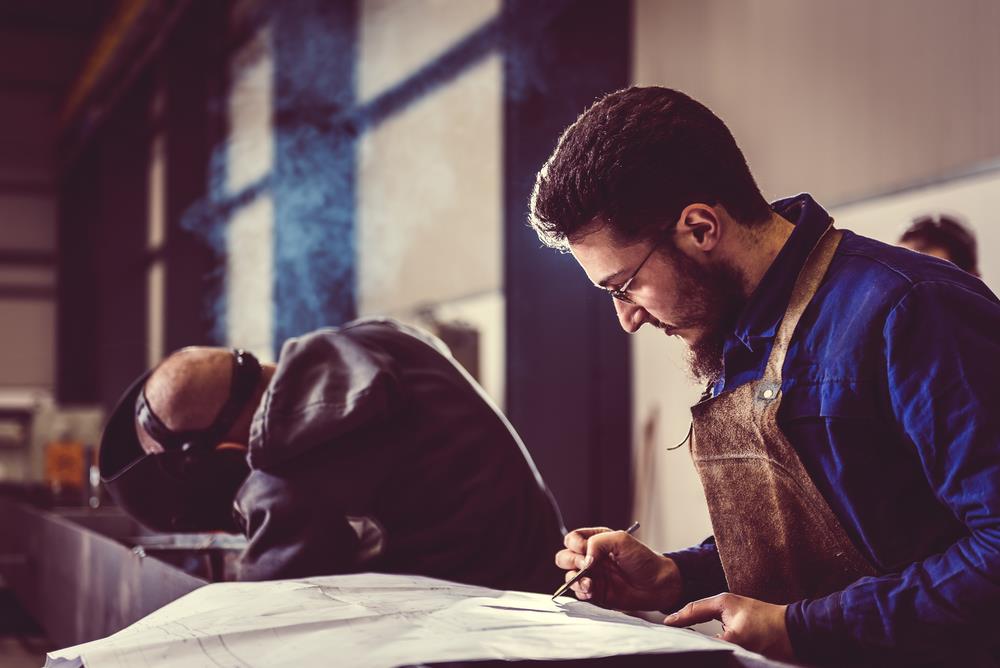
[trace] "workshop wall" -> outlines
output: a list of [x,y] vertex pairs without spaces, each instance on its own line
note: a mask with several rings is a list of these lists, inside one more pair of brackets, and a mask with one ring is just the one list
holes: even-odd
[[[459,337],[451,346],[473,341],[462,360],[495,399],[503,398],[504,332],[502,287],[501,72],[499,52],[472,39],[472,50],[462,48],[482,25],[497,20],[498,0],[390,4],[379,0],[322,4],[307,0],[279,5],[237,2],[230,13],[230,32],[246,33],[229,60],[226,139],[217,150],[214,199],[225,205],[205,207],[210,215],[190,218],[192,227],[211,230],[225,260],[225,286],[217,308],[224,340],[275,357],[282,340],[318,326],[339,324],[356,315],[389,315]],[[317,12],[338,12],[326,20],[316,20]]]
[[[228,345],[252,350],[262,360],[271,362],[275,358],[274,323],[274,207],[272,194],[266,190],[253,191],[255,184],[265,183],[274,166],[275,141],[272,126],[274,99],[274,47],[271,28],[266,24],[254,29],[228,59],[228,94],[225,107],[227,132],[225,144],[215,150],[222,158],[218,167],[223,173],[214,177],[214,185],[223,198],[234,198],[240,203],[233,207],[227,219],[209,220],[200,226],[220,226],[222,231],[210,235],[217,241],[225,243],[219,254],[225,258],[224,273],[225,292],[216,315],[225,331],[224,338]],[[248,191],[253,194],[240,198],[240,193]]]
[[495,20],[500,8],[499,0],[434,0],[423,3],[399,3],[382,0],[365,0],[360,7],[358,75],[359,105],[375,108],[394,97],[409,98],[370,127],[360,140],[358,158],[358,314],[389,314],[432,329],[444,323],[460,323],[472,338],[474,362],[466,361],[492,398],[502,403],[504,392],[505,335],[502,287],[502,76],[499,52],[461,50],[463,44],[483,25]]
[[93,19],[86,8],[55,18],[34,16],[30,11],[18,12],[18,7],[6,6],[0,10],[0,202],[0,374],[0,481],[32,479],[40,475],[40,447],[33,445],[33,413],[51,405],[56,383],[57,261],[57,129],[61,95],[87,45],[87,34]]
[[233,52],[228,62],[227,137],[215,150],[209,203],[189,223],[217,243],[225,268],[225,288],[218,301],[217,320],[223,339],[232,345],[250,348],[266,360],[275,358],[284,340],[322,326],[342,324],[356,315],[355,296],[355,147],[357,136],[355,96],[357,2],[293,1],[280,3],[236,2],[231,7],[229,31]]
[[[862,0],[822,3],[787,0],[756,0],[734,3],[723,0],[635,0],[634,83],[641,85],[662,85],[682,90],[708,105],[730,126],[767,198],[775,199],[807,190],[827,206],[943,176],[1000,156],[1000,88],[996,84],[1000,45],[995,33],[1000,19],[1000,6],[988,0],[895,0],[873,3]],[[666,453],[664,449],[681,441],[687,431],[690,405],[699,392],[683,379],[681,352],[656,331],[643,331],[633,340],[635,460],[644,463],[644,474],[654,491],[642,497],[641,514],[647,539],[664,550],[687,546],[711,533],[703,497],[686,448]]]
[[[55,271],[56,229],[55,148],[59,87],[67,74],[58,58],[46,59],[43,55],[54,50],[60,53],[80,46],[54,35],[40,34],[33,40],[21,31],[0,27],[0,85],[3,91],[3,102],[0,106],[0,319],[4,327],[3,344],[0,348],[0,389],[12,390],[30,388],[51,391],[54,385]],[[24,50],[31,50],[33,67],[20,69],[15,63],[24,63]]]
[[667,85],[688,92],[717,112],[730,127],[745,152],[766,196],[773,199],[808,190],[822,202],[836,202],[885,191],[995,157],[1000,151],[1000,88],[996,84],[996,68],[1000,58],[1000,41],[996,37],[1000,6],[990,0],[889,0],[876,3],[854,0],[831,3],[805,3],[794,0],[753,0],[737,3],[715,0],[638,0],[634,60],[635,83]]
[[214,316],[208,296],[214,294],[216,257],[202,231],[185,224],[189,210],[205,195],[210,150],[218,140],[219,113],[214,113],[220,98],[223,41],[219,37],[225,17],[222,1],[202,2],[186,14],[169,17],[156,13],[168,6],[148,4],[130,23],[124,16],[103,25],[98,40],[107,48],[91,50],[66,97],[78,101],[64,109],[59,128],[59,238],[58,399],[61,404],[93,403],[109,409],[132,380],[166,352],[186,345],[212,343]]
[[[51,91],[30,87],[17,88],[4,95],[4,103],[0,107],[0,320],[3,330],[0,349],[0,479],[19,480],[31,476],[27,411],[39,401],[51,396],[55,378],[55,283],[56,207],[51,159],[54,133],[48,130],[55,114]],[[0,30],[0,63],[3,59],[4,35]]]
[[[500,54],[496,51],[455,64],[447,79],[425,84],[413,101],[370,127],[361,140],[358,197],[360,311],[369,313],[401,311],[427,303],[445,302],[498,292],[501,286],[502,90]],[[414,84],[421,69],[438,66],[442,54],[499,13],[499,0],[436,0],[414,3],[369,0],[362,2],[358,72],[358,102],[363,105]]]

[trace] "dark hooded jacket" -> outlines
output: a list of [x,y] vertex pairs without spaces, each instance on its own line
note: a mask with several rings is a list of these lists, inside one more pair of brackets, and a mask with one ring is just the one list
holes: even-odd
[[556,588],[562,578],[551,557],[561,546],[563,530],[558,510],[518,435],[477,384],[455,361],[441,340],[392,320],[364,320],[290,339],[283,346],[276,371],[254,417],[249,444],[250,475],[236,496],[235,513],[250,542],[239,563],[239,579],[260,580],[362,571],[413,573],[499,588],[544,591]]

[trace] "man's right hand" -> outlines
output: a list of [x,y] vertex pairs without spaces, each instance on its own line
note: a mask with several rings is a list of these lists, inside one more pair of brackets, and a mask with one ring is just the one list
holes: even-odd
[[557,566],[566,570],[566,581],[573,577],[592,560],[593,565],[585,576],[571,586],[578,599],[587,600],[604,607],[626,610],[665,610],[675,608],[681,596],[682,584],[677,566],[672,560],[657,553],[624,531],[616,531],[603,527],[577,529],[567,534],[564,540],[565,548],[557,553],[555,559]]

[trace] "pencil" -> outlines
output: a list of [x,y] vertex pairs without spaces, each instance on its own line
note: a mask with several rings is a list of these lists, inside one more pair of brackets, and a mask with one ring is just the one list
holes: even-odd
[[[593,565],[594,564],[582,569],[571,579],[558,588],[556,592],[551,597],[553,600],[561,595],[570,588],[570,586],[586,574]],[[640,527],[640,523],[636,521],[631,524],[625,531],[628,534],[632,534]]]

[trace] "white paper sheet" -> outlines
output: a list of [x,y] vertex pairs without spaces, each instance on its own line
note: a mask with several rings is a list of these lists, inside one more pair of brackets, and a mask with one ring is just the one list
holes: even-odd
[[567,598],[555,602],[540,594],[502,591],[416,576],[356,574],[285,581],[213,584],[194,591],[108,638],[49,653],[45,668],[146,668],[150,666],[188,668],[307,666],[336,664],[377,668],[422,663],[484,659],[526,660],[595,658],[620,654],[710,651],[732,651],[734,646],[684,629],[673,629]]

